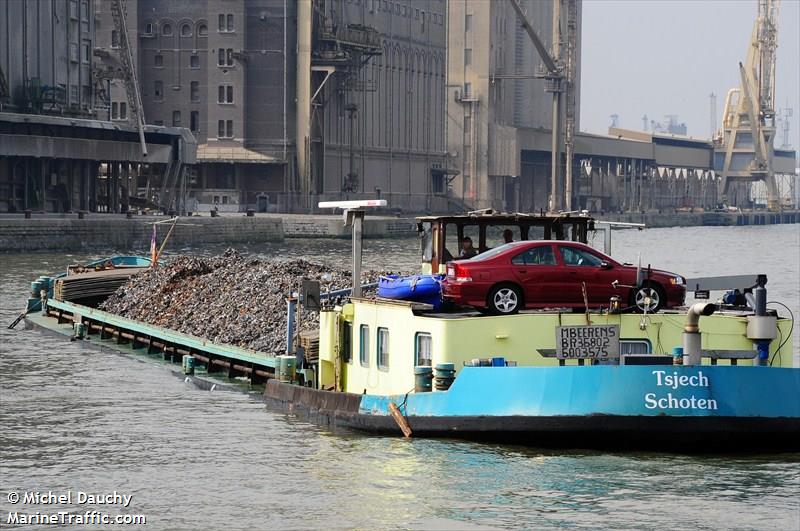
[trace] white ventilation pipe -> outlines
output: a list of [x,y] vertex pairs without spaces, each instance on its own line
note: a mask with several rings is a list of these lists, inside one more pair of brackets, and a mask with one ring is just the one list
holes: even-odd
[[699,321],[701,316],[710,316],[716,311],[717,307],[714,303],[696,303],[688,309],[683,335],[683,350],[684,354],[683,361],[683,365],[701,365],[701,334],[699,328]]

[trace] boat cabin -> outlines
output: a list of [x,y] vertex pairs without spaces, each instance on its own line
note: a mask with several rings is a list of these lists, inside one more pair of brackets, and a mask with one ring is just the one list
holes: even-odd
[[[414,389],[415,368],[422,366],[432,367],[451,362],[457,375],[475,360],[502,359],[503,366],[546,367],[589,365],[599,362],[558,352],[560,330],[581,330],[589,326],[598,330],[613,327],[618,341],[602,364],[619,365],[623,356],[636,355],[671,360],[674,347],[682,345],[686,313],[682,310],[667,310],[645,316],[629,313],[580,313],[553,311],[525,311],[511,316],[487,316],[474,312],[440,313],[432,312],[429,305],[399,300],[352,298],[341,305],[325,305],[320,313],[319,358],[316,371],[318,388],[339,390],[357,394],[402,395]],[[713,315],[701,317],[703,365],[752,365],[756,354],[748,325],[752,319],[751,312],[719,311]],[[792,367],[791,345],[773,340],[769,347],[773,367]],[[776,318],[776,337],[786,338],[791,336],[792,320],[784,318]],[[593,344],[594,339],[583,339]]]
[[513,241],[528,240],[568,240],[587,243],[589,231],[594,230],[594,218],[585,216],[515,213],[496,213],[489,211],[480,211],[461,215],[427,216],[417,218],[417,227],[420,238],[422,259],[422,273],[427,274],[444,274],[446,262],[458,258],[464,238],[469,237],[479,253],[505,243],[503,235],[505,231],[510,230]]

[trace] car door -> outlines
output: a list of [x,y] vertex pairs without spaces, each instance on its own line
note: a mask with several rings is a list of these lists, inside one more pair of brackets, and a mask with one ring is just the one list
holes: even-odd
[[564,274],[562,281],[563,294],[562,298],[563,302],[570,305],[579,306],[584,303],[583,284],[585,283],[589,305],[598,305],[604,298],[597,289],[598,281],[597,275],[601,268],[602,259],[587,250],[579,247],[566,244],[558,244],[559,257],[563,265]]
[[513,256],[511,260],[512,270],[519,283],[523,288],[526,306],[531,307],[539,307],[552,304],[553,298],[553,283],[559,279],[559,267],[555,258],[552,244],[540,244],[526,249]]
[[609,257],[597,252],[592,252],[602,263],[595,268],[594,280],[589,294],[590,302],[594,302],[601,305],[606,305],[610,302],[610,298],[615,295],[623,298],[623,304],[627,291],[623,289],[616,289],[612,286],[615,280],[622,284],[627,284],[630,279],[630,275],[626,270],[626,268]]

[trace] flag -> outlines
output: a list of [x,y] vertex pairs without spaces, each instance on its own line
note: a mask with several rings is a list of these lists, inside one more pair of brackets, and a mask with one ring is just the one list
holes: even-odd
[[157,237],[156,226],[154,223],[152,233],[150,250],[151,258],[151,267],[155,267],[157,264]]

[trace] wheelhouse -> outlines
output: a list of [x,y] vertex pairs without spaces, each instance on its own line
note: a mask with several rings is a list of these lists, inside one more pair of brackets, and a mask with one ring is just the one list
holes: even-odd
[[504,243],[503,233],[510,230],[513,241],[528,240],[567,240],[588,243],[588,232],[594,230],[594,219],[587,216],[531,214],[521,213],[497,213],[481,211],[462,215],[428,216],[417,218],[417,227],[420,238],[423,274],[445,273],[445,263],[458,257],[462,242],[467,236],[471,239],[475,248],[480,253]]

